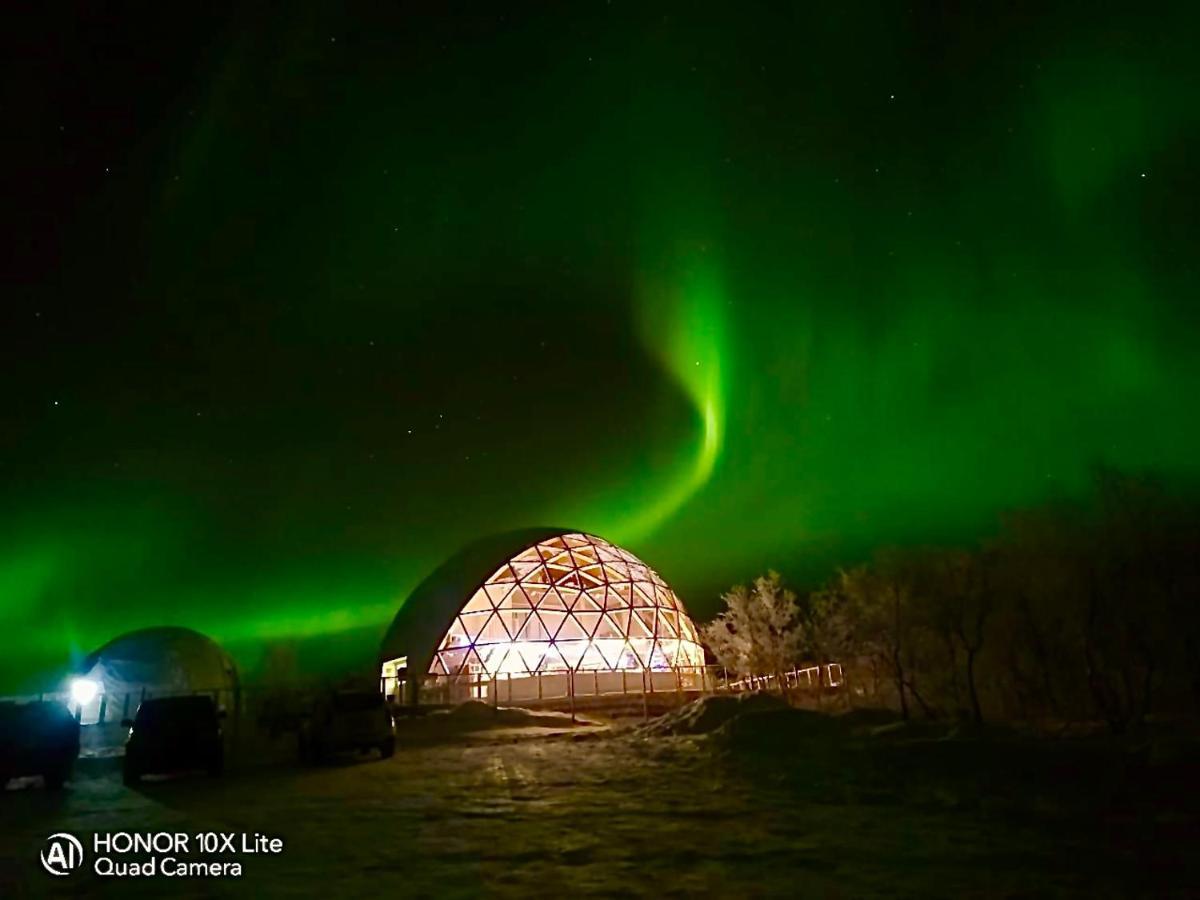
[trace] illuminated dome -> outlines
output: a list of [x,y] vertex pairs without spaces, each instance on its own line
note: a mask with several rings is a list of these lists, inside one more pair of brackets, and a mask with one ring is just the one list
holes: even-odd
[[[497,536],[470,547],[428,578],[407,600],[385,639],[381,660],[384,691],[393,694],[399,683],[419,676],[428,686],[456,682],[465,678],[517,680],[567,673],[660,673],[674,682],[682,671],[701,671],[705,658],[693,622],[667,582],[634,555],[594,535],[556,530]],[[621,678],[622,688],[647,683],[643,680]],[[433,634],[428,626],[431,618],[442,622]]]
[[678,598],[660,576],[630,553],[595,536],[569,532],[532,545],[497,568],[465,604],[442,639],[428,673],[453,675],[467,668],[489,674],[513,672],[667,669],[678,665],[703,666],[703,655],[694,626]]

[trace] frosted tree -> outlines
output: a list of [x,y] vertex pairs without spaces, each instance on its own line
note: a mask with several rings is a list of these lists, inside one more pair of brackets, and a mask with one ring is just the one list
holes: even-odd
[[756,579],[750,587],[738,585],[722,596],[725,608],[714,620],[703,628],[703,636],[720,663],[739,675],[779,675],[796,663],[804,638],[796,595],[782,586],[779,573],[773,571]]

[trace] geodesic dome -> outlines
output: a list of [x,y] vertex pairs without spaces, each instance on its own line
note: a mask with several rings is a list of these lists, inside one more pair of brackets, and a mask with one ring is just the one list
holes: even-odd
[[396,680],[426,678],[438,684],[464,676],[511,679],[569,672],[665,672],[701,669],[705,660],[695,627],[682,603],[658,573],[627,551],[597,536],[564,530],[536,530],[496,536],[469,546],[431,575],[406,600],[384,641],[381,656],[385,693]]
[[466,602],[439,644],[428,673],[452,675],[471,667],[486,674],[572,670],[578,671],[659,669],[703,665],[703,653],[694,626],[676,595],[661,577],[632,554],[600,538],[579,533],[567,533],[538,542],[500,565]]

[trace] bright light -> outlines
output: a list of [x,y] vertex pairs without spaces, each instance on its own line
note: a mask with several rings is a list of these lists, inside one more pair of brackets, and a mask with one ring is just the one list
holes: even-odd
[[80,706],[85,706],[91,703],[99,693],[100,687],[96,681],[86,678],[74,678],[70,684],[70,693],[73,703]]

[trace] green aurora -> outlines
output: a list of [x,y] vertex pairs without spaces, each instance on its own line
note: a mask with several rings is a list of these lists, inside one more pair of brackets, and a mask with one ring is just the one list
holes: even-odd
[[0,690],[26,690],[123,629],[159,624],[190,625],[226,643],[250,670],[268,647],[296,645],[305,667],[335,669],[373,657],[378,639],[409,588],[470,538],[493,531],[547,523],[591,531],[625,545],[661,571],[700,618],[713,613],[721,590],[773,566],[804,586],[885,543],[976,540],[1008,509],[1080,492],[1097,462],[1194,476],[1200,456],[1196,177],[1189,153],[1200,133],[1200,74],[1191,45],[1195,12],[980,9],[962,16],[870,4],[835,11],[767,6],[655,9],[603,3],[451,18],[383,10],[354,23],[312,5],[279,20],[213,14],[182,24],[168,16],[66,30],[57,53],[23,57],[4,78],[25,125],[10,170],[4,397],[0,421],[0,627],[5,635]]

